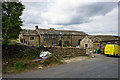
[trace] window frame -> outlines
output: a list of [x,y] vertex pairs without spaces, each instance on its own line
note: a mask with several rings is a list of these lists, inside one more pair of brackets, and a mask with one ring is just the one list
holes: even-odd
[[34,36],[32,36],[31,35],[30,40],[34,40]]

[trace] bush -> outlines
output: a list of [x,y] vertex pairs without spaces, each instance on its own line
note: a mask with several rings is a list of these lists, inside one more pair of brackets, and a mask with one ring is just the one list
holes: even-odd
[[17,61],[17,63],[16,61],[14,65],[16,69],[20,70],[25,68],[26,66],[26,64],[22,61]]
[[23,57],[21,58],[26,59],[30,59],[31,60],[36,58],[39,57],[40,53],[39,50],[38,52],[31,54],[27,54],[27,53],[23,55]]
[[9,41],[7,39],[3,39],[2,41],[2,45],[8,45]]
[[38,57],[39,57],[40,53],[41,52],[37,52],[29,57],[31,58],[29,59],[34,59]]
[[37,52],[36,52],[34,56],[37,57],[39,57],[40,53],[39,51]]
[[45,65],[49,65],[51,62],[47,60],[46,60],[42,63]]
[[32,63],[32,67],[35,67],[39,65],[40,64],[34,63]]

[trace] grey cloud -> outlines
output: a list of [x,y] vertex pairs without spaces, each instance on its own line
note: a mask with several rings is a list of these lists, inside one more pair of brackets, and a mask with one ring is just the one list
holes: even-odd
[[[27,10],[28,10],[28,12],[26,11],[24,13],[23,20],[26,20],[27,23],[39,24],[37,23],[41,24],[45,21],[46,22],[49,24],[60,25],[68,25],[77,24],[81,24],[86,23],[92,21],[88,18],[95,16],[104,15],[111,11],[111,10],[117,6],[117,3],[113,2],[103,2],[91,3],[86,5],[75,7],[70,7],[70,8],[68,7],[67,9],[63,10],[64,13],[69,16],[69,20],[71,21],[67,22],[69,21],[59,21],[59,20],[54,23],[49,22],[52,20],[50,19],[46,20],[45,18],[41,16],[42,13],[47,12],[48,8],[50,7],[50,3],[45,2],[41,3],[43,2],[26,2],[24,3],[25,5]],[[29,11],[30,9],[32,12]],[[54,12],[54,13],[58,14],[55,12]],[[65,14],[60,14],[63,15]],[[53,17],[54,19],[54,16]]]
[[[87,17],[88,16],[92,16],[99,15],[104,15],[110,11],[117,6],[117,3],[115,2],[99,2],[95,3],[81,7],[80,11],[79,10],[78,8],[78,12],[79,12],[83,11],[83,12],[87,12],[87,14],[85,13]],[[81,11],[81,9],[82,9],[82,10]]]
[[[72,17],[74,18],[70,21],[74,23],[72,24],[76,23],[79,24],[89,22],[92,20],[89,20],[89,18],[95,16],[104,15],[111,11],[113,9],[117,6],[117,3],[111,2],[97,2],[99,3],[95,3],[81,7],[77,8],[77,13],[81,13],[77,15],[78,16]],[[82,17],[81,15],[82,13]]]
[[120,37],[120,2],[118,2],[118,34]]
[[41,13],[45,12],[47,10],[48,4],[47,2],[23,2],[24,6],[25,4],[25,9],[22,16],[22,20],[24,21],[23,25],[26,26],[30,24],[39,24],[43,22],[44,21],[42,17],[41,19]]
[[[94,3],[87,5],[83,6],[79,6],[79,7],[72,9],[74,8],[70,9],[70,12],[74,11],[77,13],[74,15],[69,17],[72,17],[70,18],[70,22],[68,23],[69,22],[65,23],[67,22],[62,23],[64,22],[60,23],[62,22],[58,22],[55,24],[60,25],[64,25],[79,24],[86,23],[92,21],[88,18],[95,16],[103,15],[103,16],[108,13],[116,7],[117,7],[117,3],[115,2],[96,2],[98,3]],[[69,16],[69,13],[68,14]]]

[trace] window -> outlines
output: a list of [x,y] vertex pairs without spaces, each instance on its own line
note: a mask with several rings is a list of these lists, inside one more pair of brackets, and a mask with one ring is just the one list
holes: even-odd
[[44,38],[49,38],[49,35],[44,35]]
[[52,38],[56,38],[56,35],[52,35]]
[[34,37],[30,37],[30,40],[34,40]]
[[99,47],[99,44],[97,44],[97,47]]
[[69,44],[69,41],[66,41],[63,43],[68,44]]
[[89,47],[88,46],[88,44],[85,44],[85,48]]
[[64,36],[61,36],[61,39],[64,39]]
[[72,37],[68,36],[66,37],[69,39]]
[[47,38],[49,38],[49,35],[47,35]]
[[53,45],[57,45],[57,42],[56,41],[52,41],[51,45],[52,44]]
[[103,44],[103,48],[105,48],[105,44]]

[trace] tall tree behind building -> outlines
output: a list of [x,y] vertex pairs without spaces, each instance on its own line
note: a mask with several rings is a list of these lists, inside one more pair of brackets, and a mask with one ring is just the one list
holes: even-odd
[[3,43],[7,43],[9,39],[16,39],[18,36],[21,30],[21,27],[19,26],[22,26],[22,21],[20,17],[22,14],[23,9],[24,11],[24,5],[20,2],[3,2],[2,5],[2,33]]

